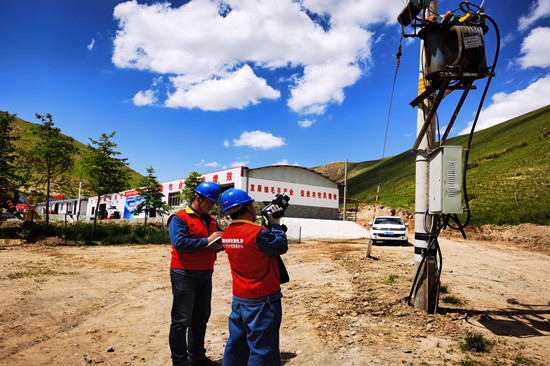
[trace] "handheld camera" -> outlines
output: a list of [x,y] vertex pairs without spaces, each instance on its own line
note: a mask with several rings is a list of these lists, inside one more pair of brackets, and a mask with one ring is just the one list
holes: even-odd
[[284,213],[288,207],[290,198],[286,195],[276,194],[275,198],[271,202],[267,203],[265,207],[261,210],[262,216],[268,218],[269,213],[273,212],[273,217],[278,218],[284,216]]
[[[277,194],[271,202],[263,202],[267,205],[261,210],[261,213],[264,218],[264,223],[267,225],[268,229],[271,229],[269,222],[269,215],[271,212],[274,218],[279,218],[283,216],[285,212],[289,205],[290,196],[285,195],[281,194]],[[286,226],[282,225],[284,232],[286,227]]]

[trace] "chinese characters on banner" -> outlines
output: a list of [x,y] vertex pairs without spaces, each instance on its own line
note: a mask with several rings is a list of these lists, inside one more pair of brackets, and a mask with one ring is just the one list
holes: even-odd
[[299,205],[314,206],[337,208],[339,203],[338,198],[338,190],[337,185],[333,188],[311,185],[270,180],[254,178],[250,178],[248,188],[248,192],[256,201],[264,201],[271,200],[277,194],[289,195],[291,204]]
[[[242,175],[242,167],[237,167],[216,172],[210,173],[205,174],[201,176],[201,180],[204,181],[213,182],[222,185],[233,184],[237,187],[240,183],[239,179]],[[171,193],[176,191],[180,191],[184,188],[185,182],[185,178],[175,180],[163,183],[161,187],[161,191],[165,193]]]
[[[255,192],[277,194],[281,194],[288,195],[289,197],[293,196],[296,192],[292,189],[283,188],[279,187],[257,184],[250,184],[250,192]],[[301,189],[299,192],[300,197],[311,198],[325,199],[332,200],[337,200],[338,198],[336,194],[318,191],[313,191]]]
[[242,167],[238,167],[234,168],[228,169],[216,172],[209,173],[202,175],[201,179],[204,181],[208,181],[216,183],[222,185],[236,183],[236,180],[242,176]]
[[62,194],[58,195],[52,195],[51,198],[52,201],[62,200],[67,199],[67,195],[65,194]]

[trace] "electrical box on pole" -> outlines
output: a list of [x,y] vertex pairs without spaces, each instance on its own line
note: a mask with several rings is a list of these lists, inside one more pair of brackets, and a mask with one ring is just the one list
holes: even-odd
[[463,212],[462,207],[462,146],[441,146],[429,154],[429,193],[428,212],[431,214],[459,214]]

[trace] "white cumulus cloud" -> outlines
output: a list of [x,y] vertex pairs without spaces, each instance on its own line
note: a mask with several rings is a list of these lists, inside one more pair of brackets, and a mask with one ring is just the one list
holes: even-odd
[[257,104],[261,98],[272,99],[276,99],[280,96],[280,92],[269,87],[264,79],[258,78],[253,71],[248,65],[244,65],[241,69],[230,74],[225,78],[205,80],[201,83],[189,83],[185,76],[170,78],[177,90],[166,99],[166,106],[170,107],[199,108],[203,110],[218,111],[226,110],[232,108],[241,109],[251,104]]
[[[518,90],[510,94],[504,93],[496,93],[492,98],[492,104],[481,112],[476,129],[478,131],[496,125],[549,104],[550,86],[550,74],[533,83],[523,90]],[[468,124],[468,127],[459,133],[459,135],[465,134],[470,132],[473,121]]]
[[93,37],[91,41],[87,46],[87,48],[90,52],[92,50],[95,44],[95,40]]
[[312,125],[317,121],[309,119],[304,119],[306,120],[298,121],[299,126],[303,128],[308,128],[312,126]]
[[235,167],[246,166],[247,163],[248,165],[248,161],[236,161],[232,163],[231,162],[230,167]]
[[523,55],[518,60],[522,68],[535,67],[541,67],[545,68],[550,66],[550,27],[540,27],[532,30],[522,43],[521,48],[521,52]]
[[292,164],[289,163],[287,159],[282,159],[282,160],[272,164],[273,165],[285,165],[300,166],[298,162],[296,162]]
[[234,139],[233,142],[235,146],[247,146],[264,150],[266,150],[278,147],[285,145],[284,139],[280,137],[275,136],[270,133],[264,132],[258,130],[256,131],[246,131],[242,133],[238,139]]
[[139,91],[133,98],[133,102],[136,106],[140,106],[151,105],[155,103],[156,103],[157,99],[153,90],[148,90],[144,92],[143,91]]
[[206,160],[202,159],[197,163],[195,164],[196,166],[213,167],[217,167],[219,164],[217,162],[213,161],[214,162],[208,162],[207,164]]
[[550,0],[537,0],[531,3],[529,13],[520,17],[518,27],[520,31],[525,31],[530,27],[537,21],[542,18],[550,16]]
[[344,89],[358,81],[369,63],[372,33],[367,30],[370,24],[395,22],[395,17],[404,5],[400,1],[382,2],[367,0],[281,0],[273,1],[251,0],[193,0],[179,7],[172,7],[168,4],[141,4],[133,0],[116,5],[113,16],[120,24],[115,38],[112,62],[118,67],[142,70],[169,76],[170,83],[168,96],[163,102],[167,107],[196,108],[212,111],[244,108],[261,102],[280,98],[281,93],[262,76],[265,70],[280,70],[296,74],[296,78],[289,78],[287,82],[291,92],[287,105],[294,111],[306,114],[322,114],[330,104],[341,104],[345,97]]

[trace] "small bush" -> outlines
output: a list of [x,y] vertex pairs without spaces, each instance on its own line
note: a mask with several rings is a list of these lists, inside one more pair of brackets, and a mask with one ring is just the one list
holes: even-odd
[[461,350],[468,351],[483,352],[487,352],[491,345],[491,342],[487,339],[480,333],[471,333],[466,336],[464,341],[460,343]]
[[21,226],[21,236],[26,240],[31,240],[36,237],[45,236],[60,236],[62,232],[59,229],[57,225],[47,225],[44,223],[38,223],[30,221],[24,221]]
[[460,306],[464,304],[464,301],[460,298],[454,295],[447,295],[443,297],[440,300],[447,304],[451,304],[453,305]]
[[442,294],[447,294],[449,293],[449,289],[448,285],[442,284],[441,283],[439,292]]
[[383,284],[390,285],[394,284],[397,278],[399,278],[399,276],[395,274],[389,274],[387,278],[381,281]]

